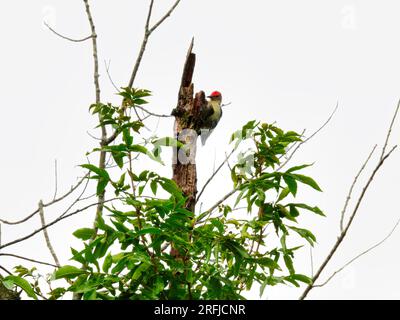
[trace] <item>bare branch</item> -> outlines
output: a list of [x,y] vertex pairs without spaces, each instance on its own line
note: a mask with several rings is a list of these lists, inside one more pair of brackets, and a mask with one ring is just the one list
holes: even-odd
[[7,273],[7,274],[12,275],[12,273],[4,267],[0,265],[0,269],[1,269]]
[[234,148],[226,157],[225,159],[218,167],[209,178],[204,185],[199,193],[198,197],[197,195],[196,203],[198,202],[201,196],[205,190],[208,185],[213,179],[221,169],[228,161],[230,157],[231,157],[235,150]]
[[[76,185],[71,188],[72,189],[60,197],[45,204],[43,204],[43,207],[48,207],[64,199],[74,192],[90,174],[86,173],[78,182]],[[39,213],[39,209],[38,209],[33,212],[24,218],[20,220],[16,221],[8,221],[1,219],[0,218],[0,222],[9,225],[15,225],[23,223],[27,221]]]
[[[43,229],[43,233],[45,238],[46,244],[57,266],[61,266],[60,265],[58,258],[52,245],[46,228]],[[39,211],[42,228],[43,227],[45,227],[46,223],[45,222],[44,212],[42,199],[39,202]]]
[[392,129],[398,113],[400,106],[400,100],[399,100],[393,117],[390,124],[387,134],[384,146],[383,146],[381,155],[380,159],[382,159],[384,157],[389,140],[391,135]]
[[119,91],[120,93],[120,90],[116,85],[113,80],[110,74],[110,70],[109,70],[111,62],[110,60],[107,66],[107,64],[105,60],[104,62],[105,66],[108,77],[111,83],[118,93]]
[[173,115],[159,114],[154,113],[149,111],[143,107],[138,105],[135,105],[134,108],[137,108],[143,111],[149,115],[156,117],[162,118],[165,117],[165,118],[170,117],[174,117]]
[[223,104],[222,103],[221,107],[226,107],[232,104],[232,102],[227,103]]
[[92,38],[93,36],[91,35],[81,39],[73,39],[69,37],[67,37],[57,32],[46,22],[44,22],[45,26],[52,32],[56,35],[66,40],[73,42],[83,42]]
[[313,250],[312,252],[313,247],[310,244],[310,261],[311,273],[311,277],[315,276],[314,275],[314,267],[313,254]]
[[53,198],[53,200],[55,200],[57,195],[58,189],[58,172],[57,163],[57,159],[55,159],[55,164],[54,168],[55,172],[54,171],[55,175],[55,190]]
[[177,0],[164,16],[154,25],[149,30],[149,32],[150,34],[158,28],[172,13],[176,8],[180,2],[182,0]]
[[310,290],[312,290],[314,284],[321,274],[324,269],[331,259],[346,236],[349,229],[356,215],[364,197],[376,174],[382,166],[387,158],[388,158],[397,147],[398,146],[394,146],[378,163],[364,187],[352,213],[349,220],[346,225],[346,226],[338,238],[330,252],[326,258],[323,262],[315,275],[312,279],[312,283],[307,286],[307,287],[299,299],[302,300],[306,297]]
[[278,169],[278,171],[282,169],[292,158],[301,146],[310,140],[319,133],[322,129],[326,127],[329,122],[330,122],[337,110],[339,106],[339,105],[338,101],[333,111],[326,121],[325,121],[323,125],[322,125],[310,136],[303,141],[301,141],[289,156],[286,160]]
[[88,0],[83,0],[83,1],[85,5],[87,17],[90,25],[91,31],[92,46],[93,50],[94,70],[94,80],[96,95],[96,103],[100,103],[101,100],[100,95],[99,73],[98,53],[97,46],[97,36],[93,19],[91,13],[89,2]]
[[354,179],[347,196],[346,199],[344,206],[341,213],[340,226],[340,231],[342,232],[344,227],[343,226],[345,214],[350,200],[352,195],[353,190],[359,177],[363,171],[370,160],[373,154],[377,147],[377,145],[375,145],[357,174]]
[[150,27],[149,28],[150,24],[150,21],[152,13],[153,6],[154,2],[154,0],[150,0],[150,3],[147,16],[146,21],[145,27],[145,31],[148,32]]
[[173,5],[161,19],[152,27],[150,27],[150,21],[152,13],[153,6],[154,0],[150,0],[150,3],[147,15],[144,34],[141,46],[137,57],[134,66],[128,85],[128,87],[132,87],[138,71],[140,65],[147,45],[148,40],[153,31],[155,31],[172,13],[178,5],[181,0],[177,0]]
[[0,256],[7,256],[16,258],[32,262],[39,264],[45,265],[57,268],[60,265],[54,265],[54,264],[41,261],[25,257],[18,255],[6,253],[0,253]]
[[216,208],[224,202],[229,198],[235,193],[239,190],[236,188],[229,192],[218,201],[215,204],[202,214],[202,218],[197,220],[195,224],[197,225],[198,224],[208,219],[208,218]]
[[[59,216],[58,218],[34,231],[27,235],[9,242],[4,244],[0,246],[0,249],[19,243],[28,239],[32,237],[43,230],[63,220],[75,215],[88,209],[99,204],[97,202],[86,206],[80,209],[78,209],[73,212],[66,215]],[[103,201],[105,202],[103,203],[112,201],[117,199],[119,198],[112,198],[114,199],[110,199]]]
[[380,241],[374,245],[367,249],[350,260],[340,268],[333,273],[324,283],[317,285],[312,286],[314,287],[320,287],[324,286],[336,275],[361,257],[367,254],[384,243],[385,241],[389,239],[397,228],[400,223],[400,219],[399,218],[395,225],[389,233]]

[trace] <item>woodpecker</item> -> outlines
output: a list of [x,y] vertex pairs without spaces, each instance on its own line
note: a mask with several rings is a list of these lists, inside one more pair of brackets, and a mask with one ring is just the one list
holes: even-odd
[[217,125],[222,116],[222,110],[221,106],[222,102],[222,94],[218,91],[213,91],[208,97],[207,106],[204,112],[203,116],[201,129],[200,129],[202,145],[205,145],[206,141],[212,132],[212,131]]

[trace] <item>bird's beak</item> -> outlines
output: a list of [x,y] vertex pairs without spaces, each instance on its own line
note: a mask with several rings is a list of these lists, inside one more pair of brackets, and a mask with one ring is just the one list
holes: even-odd
[[207,96],[207,98],[211,98],[211,96]]

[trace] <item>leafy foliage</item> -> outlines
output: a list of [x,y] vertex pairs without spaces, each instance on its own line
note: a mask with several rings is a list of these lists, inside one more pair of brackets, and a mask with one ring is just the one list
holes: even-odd
[[[256,282],[261,286],[261,295],[266,287],[288,283],[298,286],[302,283],[310,283],[310,278],[305,275],[296,273],[294,262],[295,253],[303,244],[292,247],[287,245],[289,236],[301,237],[303,243],[314,245],[316,239],[312,232],[296,225],[300,215],[306,211],[320,215],[324,214],[318,207],[293,201],[303,184],[321,192],[320,187],[312,178],[299,173],[311,165],[300,165],[282,171],[282,160],[290,147],[301,140],[300,135],[292,131],[285,132],[274,125],[250,121],[231,136],[231,142],[238,151],[238,160],[231,170],[232,185],[235,189],[236,202],[231,206],[224,202],[215,208],[195,213],[186,209],[186,197],[174,181],[149,170],[135,172],[131,163],[143,155],[162,164],[160,147],[181,147],[180,142],[171,137],[144,139],[141,132],[143,124],[140,120],[135,121],[129,116],[135,108],[146,104],[150,91],[125,88],[120,94],[125,99],[121,107],[108,104],[96,104],[91,106],[92,113],[100,115],[100,124],[110,127],[116,132],[116,144],[96,148],[92,152],[104,151],[109,153],[117,166],[118,172],[99,168],[91,164],[81,165],[92,173],[91,178],[97,180],[97,193],[100,194],[107,188],[113,191],[118,200],[105,204],[106,216],[99,216],[95,228],[79,228],[73,235],[82,241],[82,249],[71,248],[72,259],[82,267],[67,265],[55,270],[54,279],[67,279],[70,287],[53,289],[50,298],[57,299],[68,291],[82,294],[84,299],[244,299],[242,292],[251,289]],[[10,279],[4,281],[12,281],[34,297],[27,284]]]

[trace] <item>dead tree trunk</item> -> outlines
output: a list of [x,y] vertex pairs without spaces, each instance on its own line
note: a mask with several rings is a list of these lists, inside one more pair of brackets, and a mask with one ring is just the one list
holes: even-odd
[[194,213],[197,191],[197,173],[195,160],[196,156],[196,147],[197,137],[200,131],[201,123],[201,112],[207,105],[204,92],[200,91],[193,98],[194,88],[192,80],[196,59],[196,55],[192,52],[193,46],[193,39],[189,48],[184,66],[181,83],[179,91],[177,107],[171,112],[175,117],[174,131],[175,137],[185,146],[174,148],[173,161],[173,179],[181,189],[187,198],[186,208]]
[[[182,143],[182,146],[174,148],[172,168],[173,170],[173,179],[183,192],[187,199],[185,206],[187,210],[193,212],[194,217],[197,189],[197,173],[195,160],[196,158],[196,149],[197,137],[200,131],[201,126],[202,112],[207,106],[207,102],[203,91],[198,92],[193,98],[194,90],[194,86],[192,80],[196,59],[196,55],[192,52],[193,46],[193,39],[186,57],[179,91],[177,107],[171,112],[175,117],[174,132],[176,139]],[[177,251],[172,243],[171,254],[177,259],[187,259],[186,253]]]

